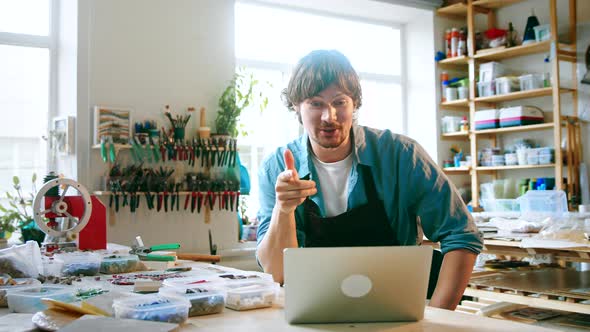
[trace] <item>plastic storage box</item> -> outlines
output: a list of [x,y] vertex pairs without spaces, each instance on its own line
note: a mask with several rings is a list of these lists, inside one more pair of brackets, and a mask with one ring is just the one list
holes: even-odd
[[64,302],[71,302],[75,300],[74,293],[76,289],[56,286],[46,286],[36,287],[25,288],[20,290],[11,291],[7,294],[8,306],[11,312],[22,313],[33,313],[44,310],[47,308],[41,301],[42,298],[48,298]]
[[102,258],[99,254],[88,252],[74,252],[70,253],[55,254],[55,260],[63,262],[62,271],[62,275],[67,276],[77,276],[81,275],[86,276],[93,276],[99,273]]
[[520,81],[518,77],[507,76],[505,77],[500,77],[495,79],[496,93],[496,95],[508,94],[509,93],[515,92],[520,90]]
[[530,190],[518,198],[520,205],[520,211],[523,213],[541,213],[562,214],[568,211],[567,199],[564,191],[558,190]]
[[503,76],[505,72],[505,68],[501,63],[497,62],[490,62],[486,63],[480,64],[479,69],[479,82],[487,82],[492,81],[498,77]]
[[18,278],[16,279],[12,279],[8,282],[0,286],[0,307],[7,307],[8,305],[7,298],[7,294],[14,291],[23,289],[28,288],[35,288],[40,289],[41,283],[37,279],[29,278]]
[[544,25],[541,25],[533,27],[535,35],[535,38],[536,42],[540,42],[551,39],[551,31],[549,23]]
[[478,96],[479,97],[485,97],[492,96],[496,95],[496,86],[494,81],[485,81],[483,82],[477,82]]
[[499,123],[500,127],[522,126],[523,125],[539,124],[544,122],[544,113],[539,109],[528,106],[515,106],[513,107],[509,107],[503,108],[499,110]]
[[224,286],[227,292],[226,303],[226,307],[231,309],[240,311],[260,308],[271,307],[275,302],[279,287],[277,283],[261,280],[242,280],[244,281],[226,283]]
[[475,121],[475,129],[478,130],[498,128],[499,126],[499,115],[498,110],[494,109],[484,110],[476,111],[474,119]]
[[104,274],[113,274],[126,273],[136,271],[139,261],[138,255],[126,255],[122,256],[118,255],[114,255],[112,256],[108,256],[103,258],[100,264],[100,272]]
[[445,133],[449,133],[458,132],[460,129],[460,123],[462,119],[462,117],[454,116],[443,116],[441,122],[442,120],[442,132]]
[[219,283],[223,281],[223,280],[214,275],[204,275],[202,276],[196,276],[176,278],[171,278],[163,280],[163,286],[166,287],[182,288],[184,289],[194,287],[199,287],[212,284],[213,283]]
[[510,166],[513,165],[517,165],[518,163],[517,158],[517,154],[515,153],[506,153],[505,156],[505,161],[506,165]]
[[176,296],[184,298],[190,302],[191,306],[188,312],[189,317],[199,316],[213,314],[221,312],[225,306],[225,296],[226,294],[224,290],[208,286],[202,286],[200,287],[183,288],[169,287],[164,287],[160,288],[159,293],[165,296]]
[[492,212],[508,212],[519,211],[520,207],[519,208],[519,203],[517,199],[481,199],[482,205],[485,211]]
[[543,88],[544,86],[544,78],[542,74],[527,74],[519,77],[520,83],[520,90],[523,91],[538,89]]
[[113,307],[115,314],[115,318],[122,318],[166,322],[180,324],[187,320],[190,303],[186,298],[165,296],[158,294],[151,294],[136,297],[130,297],[118,300],[114,300]]

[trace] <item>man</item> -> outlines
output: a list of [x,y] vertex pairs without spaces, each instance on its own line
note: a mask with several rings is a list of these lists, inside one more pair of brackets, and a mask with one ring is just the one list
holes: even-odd
[[304,135],[266,158],[260,170],[260,202],[257,257],[264,270],[272,275],[277,282],[283,283],[283,249],[295,247],[417,245],[420,227],[430,240],[441,243],[441,251],[445,254],[438,281],[429,305],[453,310],[460,300],[469,279],[477,255],[482,247],[482,241],[465,206],[454,187],[421,147],[410,138],[389,132],[356,125],[357,112],[361,105],[362,95],[358,76],[346,57],[337,51],[320,50],[312,52],[300,60],[283,95],[287,107],[296,113],[305,130]]

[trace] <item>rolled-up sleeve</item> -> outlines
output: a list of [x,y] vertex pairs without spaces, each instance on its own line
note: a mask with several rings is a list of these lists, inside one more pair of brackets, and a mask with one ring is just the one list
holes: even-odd
[[466,249],[478,254],[483,249],[483,240],[470,214],[456,189],[439,167],[433,162],[421,146],[414,144],[409,151],[411,157],[409,161],[411,168],[408,172],[409,186],[415,194],[413,202],[416,213],[420,220],[424,233],[430,241],[440,242],[443,254],[447,252],[459,249]]
[[259,205],[260,207],[257,213],[257,220],[260,222],[257,230],[257,244],[259,245],[268,230],[276,198],[275,187],[276,177],[271,170],[270,164],[271,160],[271,156],[262,163],[258,174],[259,186]]

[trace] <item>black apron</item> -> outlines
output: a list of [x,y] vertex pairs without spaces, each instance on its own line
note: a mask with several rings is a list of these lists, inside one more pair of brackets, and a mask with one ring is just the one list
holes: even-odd
[[[393,246],[398,245],[391,225],[387,217],[383,202],[378,197],[371,170],[368,166],[358,166],[363,167],[362,171],[367,199],[367,203],[336,216],[330,217],[321,217],[319,206],[308,197],[304,202],[305,228],[305,247],[344,247],[367,246]],[[442,261],[442,254],[435,250],[433,254],[427,294],[427,299],[431,298],[436,286]]]
[[365,190],[367,197],[367,203],[336,216],[330,217],[321,217],[318,206],[309,197],[304,201],[305,227],[305,247],[343,247],[366,246],[390,246],[397,245],[393,230],[387,217],[383,202],[378,197],[370,168],[366,166],[358,166],[364,168],[362,173],[365,185]]

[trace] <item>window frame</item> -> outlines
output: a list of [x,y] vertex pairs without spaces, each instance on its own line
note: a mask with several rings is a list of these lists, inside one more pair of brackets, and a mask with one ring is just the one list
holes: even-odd
[[[49,30],[47,36],[32,35],[20,33],[4,32],[0,31],[0,45],[4,45],[34,48],[41,48],[48,49],[49,53],[49,78],[48,82],[47,129],[51,130],[52,120],[57,114],[57,66],[59,31],[59,5],[57,0],[49,0]],[[49,151],[46,152],[46,165],[47,169],[54,169],[56,161],[51,159]]]
[[[399,84],[402,98],[401,103],[402,131],[401,134],[407,135],[408,131],[407,101],[407,86],[408,82],[407,78],[406,59],[406,28],[404,24],[397,24],[393,22],[387,22],[379,20],[374,20],[358,17],[319,10],[289,6],[278,4],[262,3],[258,1],[244,0],[240,0],[235,3],[250,4],[291,11],[298,13],[317,15],[334,18],[343,19],[355,22],[372,24],[384,26],[399,30],[400,38],[400,71],[399,75],[376,74],[367,72],[357,71],[360,79],[381,82]],[[236,71],[242,67],[269,70],[276,70],[288,75],[294,68],[295,64],[256,60],[241,58],[235,56],[235,63]],[[242,145],[238,141],[238,147],[241,149],[249,148],[250,160],[254,161],[259,159],[260,146],[254,144]],[[253,162],[250,168],[250,178],[258,176],[258,170],[259,166]],[[299,135],[303,134],[303,127],[299,125]],[[251,184],[256,182],[251,179]],[[257,189],[253,187],[251,191]]]

